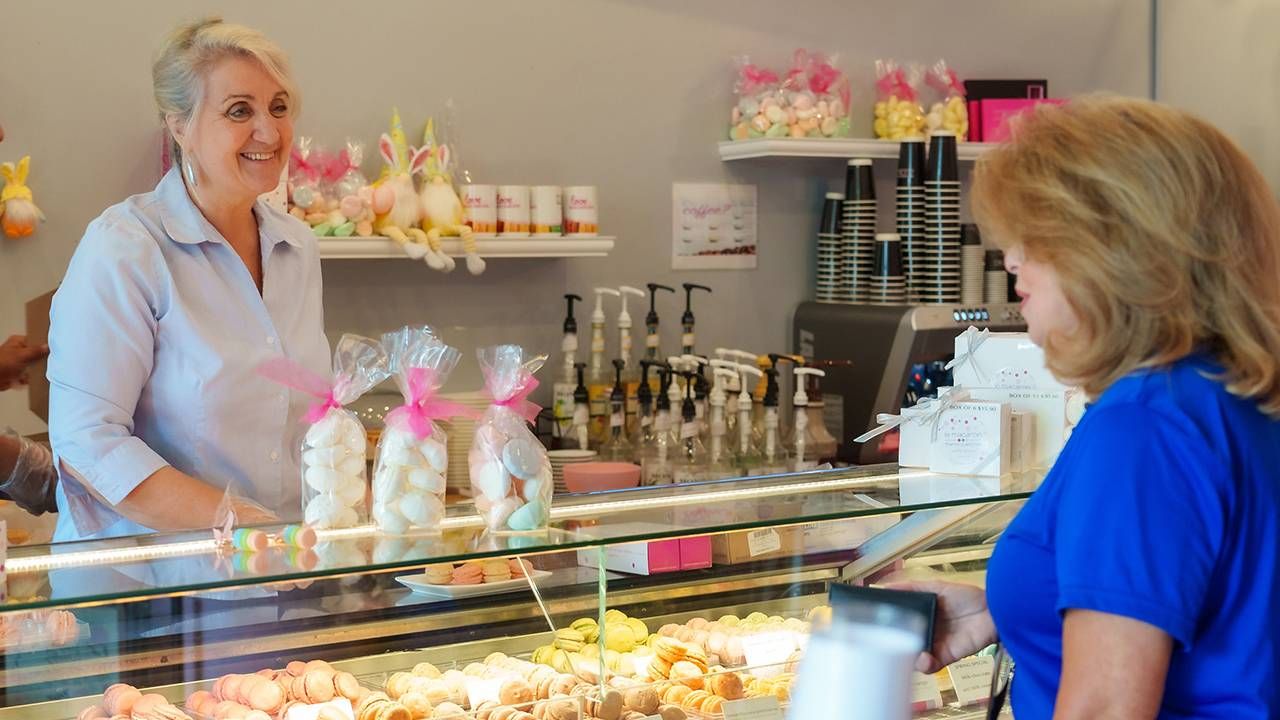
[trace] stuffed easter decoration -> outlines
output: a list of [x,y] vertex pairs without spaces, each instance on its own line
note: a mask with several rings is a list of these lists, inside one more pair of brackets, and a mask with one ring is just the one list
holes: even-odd
[[472,229],[464,223],[463,207],[450,178],[450,151],[446,144],[437,144],[434,132],[434,120],[429,120],[424,133],[424,148],[429,154],[426,166],[425,179],[420,191],[420,198],[423,209],[422,228],[427,231],[428,239],[434,249],[439,249],[439,238],[443,236],[460,236],[465,251],[468,271],[474,275],[482,274],[486,267],[485,261],[479,256]]
[[382,134],[379,143],[380,152],[386,166],[384,175],[375,185],[372,200],[372,208],[375,214],[374,231],[395,241],[412,259],[424,259],[430,268],[443,271],[446,266],[444,259],[430,248],[426,233],[417,226],[423,218],[421,204],[414,186],[413,175],[422,171],[430,153],[426,148],[415,150],[407,145],[398,110],[393,110],[390,134]]
[[30,166],[30,156],[24,156],[15,167],[13,163],[0,163],[0,175],[5,179],[5,184],[0,194],[0,226],[5,234],[12,238],[20,238],[30,236],[33,232],[37,221],[45,221],[44,215],[34,203],[32,191],[25,185]]

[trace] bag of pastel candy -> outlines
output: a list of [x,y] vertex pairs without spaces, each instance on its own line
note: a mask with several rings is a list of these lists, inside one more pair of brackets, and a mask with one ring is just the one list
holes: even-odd
[[875,64],[877,100],[874,106],[874,133],[877,138],[898,140],[915,137],[923,137],[926,123],[923,111],[919,104],[917,88],[920,72],[918,68],[903,69],[894,60],[877,60]]
[[437,532],[445,513],[446,472],[448,468],[447,435],[436,421],[466,413],[466,407],[440,399],[439,391],[460,360],[461,352],[445,344],[428,326],[405,327],[382,338],[392,376],[404,399],[404,404],[387,412],[375,459],[373,489],[373,520],[384,532],[401,535],[413,527]]
[[964,86],[953,69],[950,68],[945,60],[939,59],[926,73],[925,82],[936,94],[937,101],[932,104],[926,118],[927,127],[930,134],[939,129],[953,132],[961,142],[968,138],[968,117]]
[[734,59],[738,67],[738,78],[735,84],[736,103],[731,111],[730,140],[742,140],[767,136],[772,137],[782,137],[786,135],[788,125],[785,110],[781,105],[779,93],[779,79],[776,73],[751,62],[748,56],[741,56]]
[[491,402],[477,426],[468,461],[474,503],[491,531],[534,531],[547,527],[553,490],[552,473],[546,450],[529,428],[539,412],[539,407],[527,399],[539,383],[533,376],[546,360],[546,355],[526,359],[523,349],[515,345],[501,345],[478,350],[478,359]]
[[[847,137],[850,133],[850,113],[851,94],[850,85],[847,75],[836,67],[836,56],[822,53],[813,53],[808,57],[807,76],[807,87],[813,102],[817,123],[816,132],[823,137]],[[801,113],[797,109],[797,117]]]
[[258,369],[261,374],[282,384],[313,396],[319,400],[306,413],[304,420],[308,425],[302,445],[302,516],[305,523],[319,529],[349,527],[367,522],[366,432],[358,417],[344,407],[357,399],[387,377],[386,356],[380,344],[373,339],[346,333],[339,341],[334,353],[331,380],[321,377],[292,361],[283,358],[266,362]]

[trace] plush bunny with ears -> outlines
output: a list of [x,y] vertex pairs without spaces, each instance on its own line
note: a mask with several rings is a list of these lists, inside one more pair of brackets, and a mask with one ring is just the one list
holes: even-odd
[[449,174],[451,155],[447,144],[437,144],[434,131],[434,119],[428,121],[424,134],[424,148],[428,153],[425,178],[420,191],[420,200],[423,210],[422,226],[434,248],[442,235],[460,237],[465,251],[468,271],[474,275],[482,274],[486,267],[485,261],[480,257],[472,228],[465,224],[462,203],[453,185]]
[[0,193],[0,227],[6,235],[12,238],[20,238],[29,236],[33,233],[37,222],[45,220],[45,216],[34,203],[32,193],[26,182],[30,168],[30,156],[24,156],[17,165],[7,162],[0,165],[0,174],[6,182]]
[[432,247],[426,233],[418,226],[423,217],[423,208],[414,186],[413,175],[423,172],[430,154],[426,148],[414,149],[407,144],[398,112],[393,110],[390,133],[384,133],[379,140],[379,151],[386,166],[383,177],[375,183],[372,201],[375,218],[373,228],[378,234],[393,240],[413,259],[424,259],[429,267],[438,270],[446,270],[446,258]]

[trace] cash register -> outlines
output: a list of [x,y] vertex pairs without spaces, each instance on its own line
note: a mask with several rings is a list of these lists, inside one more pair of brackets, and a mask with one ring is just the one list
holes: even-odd
[[897,433],[888,433],[866,444],[852,444],[850,440],[875,425],[878,413],[898,413],[901,407],[914,405],[919,398],[935,396],[938,387],[951,385],[950,374],[944,367],[954,354],[954,337],[971,325],[1000,332],[1021,332],[1027,329],[1017,304],[881,306],[803,302],[796,308],[793,325],[794,352],[812,360],[848,361],[847,365],[830,368],[822,382],[822,396],[825,403],[824,420],[829,431],[838,439],[837,459],[846,463],[865,464],[896,461]]

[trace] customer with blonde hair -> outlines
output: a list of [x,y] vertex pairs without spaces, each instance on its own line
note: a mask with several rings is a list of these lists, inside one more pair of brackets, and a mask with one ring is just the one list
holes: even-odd
[[228,489],[241,523],[299,517],[300,422],[307,400],[258,376],[253,369],[266,359],[284,356],[323,374],[330,356],[322,322],[320,263],[315,239],[304,225],[258,199],[276,187],[288,160],[299,96],[283,52],[256,30],[211,19],[180,27],[167,42],[152,68],[154,91],[161,121],[172,139],[174,166],[154,190],[110,207],[88,227],[52,304],[50,340],[50,435],[60,478],[56,539],[64,540],[213,526],[219,505]]
[[1093,401],[1049,474],[999,540],[988,569],[987,591],[944,583],[915,584],[940,593],[939,633],[934,647],[920,659],[921,670],[937,669],[1000,638],[1016,663],[1011,698],[1019,718],[1280,718],[1280,457],[1280,209],[1261,175],[1240,149],[1211,125],[1174,108],[1143,101],[1091,96],[1032,113],[1017,124],[1010,142],[981,158],[975,172],[972,205],[985,234],[1004,247],[1032,340],[1044,347],[1049,367],[1062,381],[1083,386]]

